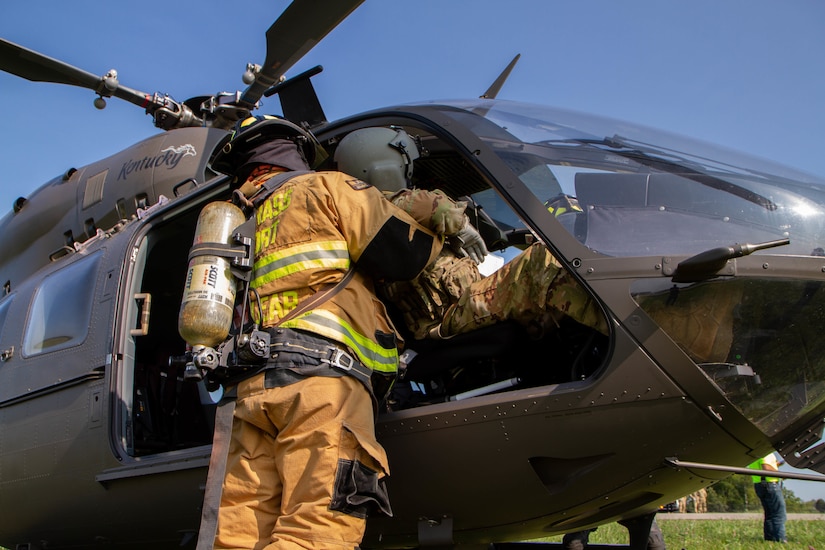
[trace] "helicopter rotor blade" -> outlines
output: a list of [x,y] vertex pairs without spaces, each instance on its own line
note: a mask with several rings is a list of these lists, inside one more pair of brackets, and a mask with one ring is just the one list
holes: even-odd
[[99,76],[50,57],[0,38],[0,70],[31,81],[71,85],[92,90],[101,97],[116,97],[145,109],[147,113],[152,115],[156,126],[165,129],[176,127],[198,125],[203,122],[187,107],[179,104],[170,98],[156,94],[150,94],[124,86],[118,82],[116,71],[112,70],[103,76]]
[[152,102],[152,96],[148,94],[120,85],[117,81],[116,75],[111,71],[102,77],[0,38],[0,70],[4,71],[31,81],[71,85],[92,90],[104,97],[114,96],[145,108]]
[[[230,116],[220,111],[211,122],[218,127],[226,127],[245,109],[254,109],[264,92],[276,84],[283,74],[295,64],[365,0],[294,0],[267,31],[267,51],[264,65],[258,70],[252,83],[240,96]],[[168,96],[152,95],[121,85],[117,79],[117,73],[113,70],[102,76],[98,76],[68,64],[0,38],[0,70],[33,81],[72,85],[92,90],[102,98],[114,96],[144,108],[153,118],[157,127],[167,130],[180,127],[201,125],[205,122],[186,105],[178,103]],[[106,104],[99,98],[95,104],[100,108]]]
[[39,53],[0,38],[0,70],[7,72],[31,81],[40,82],[46,82],[71,85],[96,90],[101,82],[101,77]]
[[276,84],[281,76],[296,63],[365,0],[294,0],[267,31],[267,52],[264,64],[256,76],[255,80],[242,94],[240,100],[250,106],[254,106],[266,90]]

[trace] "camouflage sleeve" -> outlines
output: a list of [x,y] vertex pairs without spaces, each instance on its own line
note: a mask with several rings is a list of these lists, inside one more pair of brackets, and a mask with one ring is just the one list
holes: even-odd
[[439,235],[452,235],[458,232],[465,224],[465,215],[466,203],[461,201],[455,201],[439,190],[430,191],[421,189],[413,189],[411,190],[403,190],[391,196],[390,201],[405,211],[419,223]]

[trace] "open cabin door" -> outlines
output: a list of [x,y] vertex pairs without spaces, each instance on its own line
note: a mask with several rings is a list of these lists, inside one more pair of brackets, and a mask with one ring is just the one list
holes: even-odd
[[125,295],[126,329],[123,336],[123,358],[118,379],[118,392],[121,399],[117,438],[127,454],[133,457],[155,455],[211,444],[215,405],[220,396],[208,393],[204,383],[183,379],[184,364],[177,359],[185,353],[186,343],[179,335],[177,325],[189,254],[200,208],[207,202],[200,202],[181,211],[172,213],[149,225],[135,241],[132,251],[132,266]]

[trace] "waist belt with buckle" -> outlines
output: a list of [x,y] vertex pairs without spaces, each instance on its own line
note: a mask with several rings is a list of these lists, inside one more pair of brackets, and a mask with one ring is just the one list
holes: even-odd
[[[341,372],[353,376],[369,387],[372,371],[336,342],[295,330],[282,328],[270,329],[271,338],[269,368],[295,368],[300,372],[302,365],[310,366],[326,365]],[[290,359],[298,359],[294,356],[299,356],[302,360],[296,362]],[[302,359],[309,359],[308,363]]]

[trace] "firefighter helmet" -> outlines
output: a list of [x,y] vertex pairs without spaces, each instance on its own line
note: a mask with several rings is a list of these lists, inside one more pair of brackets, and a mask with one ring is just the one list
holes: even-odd
[[[233,130],[224,140],[212,162],[212,168],[220,173],[234,174],[238,168],[249,162],[256,149],[267,142],[277,139],[285,139],[295,142],[308,167],[314,168],[326,159],[327,155],[316,138],[310,132],[283,118],[270,115],[258,115],[248,117],[237,122]],[[291,166],[284,167],[295,170],[300,168]]]

